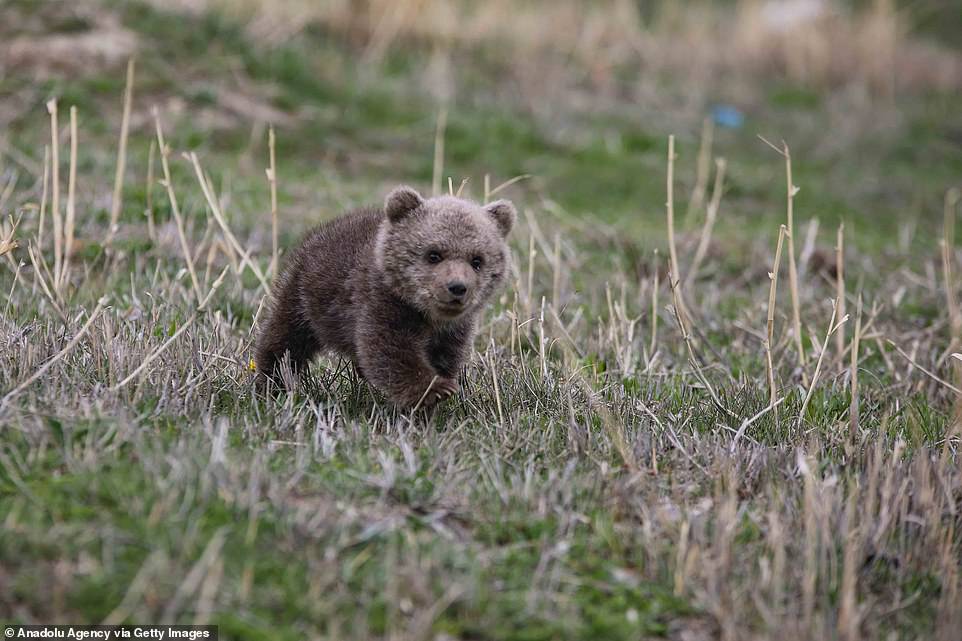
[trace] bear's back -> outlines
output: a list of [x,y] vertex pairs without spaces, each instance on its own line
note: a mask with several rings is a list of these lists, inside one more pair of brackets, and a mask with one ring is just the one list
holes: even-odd
[[308,234],[298,251],[297,261],[299,292],[304,314],[332,347],[341,351],[349,351],[353,343],[354,314],[352,297],[356,288],[364,286],[366,270],[374,259],[374,245],[379,227],[385,216],[381,209],[371,208],[357,210],[338,217],[316,228]]

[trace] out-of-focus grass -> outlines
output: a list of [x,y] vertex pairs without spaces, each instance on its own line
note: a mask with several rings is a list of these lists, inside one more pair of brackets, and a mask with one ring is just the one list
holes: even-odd
[[[64,348],[101,296],[109,293],[112,305],[62,361],[0,411],[0,617],[21,621],[211,621],[225,638],[584,639],[845,638],[852,621],[866,639],[892,630],[900,639],[954,632],[959,602],[955,398],[898,354],[888,338],[935,375],[956,383],[938,248],[943,195],[962,175],[955,96],[930,92],[874,97],[858,86],[829,88],[766,77],[741,100],[734,88],[692,98],[684,78],[666,79],[649,102],[574,86],[553,105],[533,100],[506,71],[503,51],[454,50],[443,171],[480,198],[486,173],[493,184],[529,173],[506,193],[526,210],[513,241],[518,277],[485,320],[459,396],[428,419],[394,412],[342,363],[323,358],[300,391],[276,402],[255,398],[249,384],[250,329],[265,294],[249,271],[234,273],[183,151],[196,150],[214,182],[233,231],[265,270],[271,257],[263,114],[277,116],[282,245],[289,247],[304,229],[348,206],[375,202],[396,182],[431,183],[438,104],[425,69],[433,51],[423,44],[392,48],[381,63],[359,65],[357,44],[329,27],[311,26],[280,42],[260,42],[238,18],[211,10],[189,17],[136,2],[96,4],[138,35],[137,81],[121,227],[109,248],[104,244],[123,83],[121,70],[44,78],[9,72],[0,82],[4,105],[27,103],[4,134],[4,142],[39,167],[50,132],[43,104],[51,95],[80,108],[78,239],[63,320],[53,311],[23,251],[36,232],[41,178],[5,152],[0,170],[8,210],[23,211],[15,262],[0,271],[0,394],[5,394]],[[688,290],[696,368],[676,324],[664,268],[666,135],[677,133],[676,200],[682,269],[688,268],[704,214],[686,215],[703,117],[715,102],[735,104],[747,118],[740,129],[716,128],[713,153],[728,159],[726,187],[709,257]],[[762,342],[774,241],[785,214],[784,161],[756,136],[791,144],[796,186],[796,250],[803,252],[808,222],[821,221],[812,254],[800,261],[806,370],[799,370],[791,339],[784,256],[778,296],[774,364],[780,405],[769,413]],[[846,220],[848,313],[860,286],[866,303],[859,364],[860,426],[850,435],[849,353],[828,352],[817,388],[801,413],[835,294],[833,245],[836,222]],[[228,275],[207,311],[196,309],[163,186],[144,183],[156,104],[172,149],[173,181],[205,291],[225,267]],[[126,387],[112,388],[191,321],[193,325]],[[148,237],[144,212],[149,188],[158,234]],[[643,76],[626,69],[626,86]]]

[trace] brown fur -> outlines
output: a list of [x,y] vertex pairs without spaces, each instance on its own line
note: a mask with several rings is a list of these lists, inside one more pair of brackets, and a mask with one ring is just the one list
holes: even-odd
[[504,280],[509,267],[509,254],[504,239],[515,221],[515,208],[506,200],[482,206],[466,200],[445,196],[425,200],[410,187],[400,187],[389,193],[383,209],[362,209],[347,214],[311,231],[294,251],[276,285],[273,305],[257,339],[256,361],[259,383],[265,388],[270,382],[290,388],[310,360],[321,351],[331,351],[349,357],[367,380],[400,406],[429,406],[459,390],[456,378],[471,349],[478,313]]

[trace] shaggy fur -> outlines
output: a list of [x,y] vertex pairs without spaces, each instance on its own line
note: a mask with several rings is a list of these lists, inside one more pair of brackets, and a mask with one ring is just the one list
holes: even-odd
[[290,388],[310,360],[323,349],[349,357],[368,381],[399,406],[429,406],[459,390],[456,378],[471,349],[477,317],[487,300],[500,287],[509,268],[509,255],[505,240],[517,215],[511,202],[500,200],[484,206],[452,196],[424,199],[410,187],[400,187],[389,193],[383,209],[363,209],[349,213],[311,231],[293,253],[275,287],[274,303],[257,339],[256,368],[262,389],[271,382]]

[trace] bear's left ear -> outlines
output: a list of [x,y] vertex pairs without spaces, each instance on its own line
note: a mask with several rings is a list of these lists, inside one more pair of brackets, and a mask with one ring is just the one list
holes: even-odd
[[398,222],[423,204],[424,201],[418,192],[412,188],[407,186],[401,186],[392,190],[388,195],[385,201],[385,211],[388,218],[391,222]]
[[516,210],[514,206],[510,201],[502,199],[495,201],[484,206],[484,210],[494,219],[502,235],[506,237],[512,228],[516,218]]

